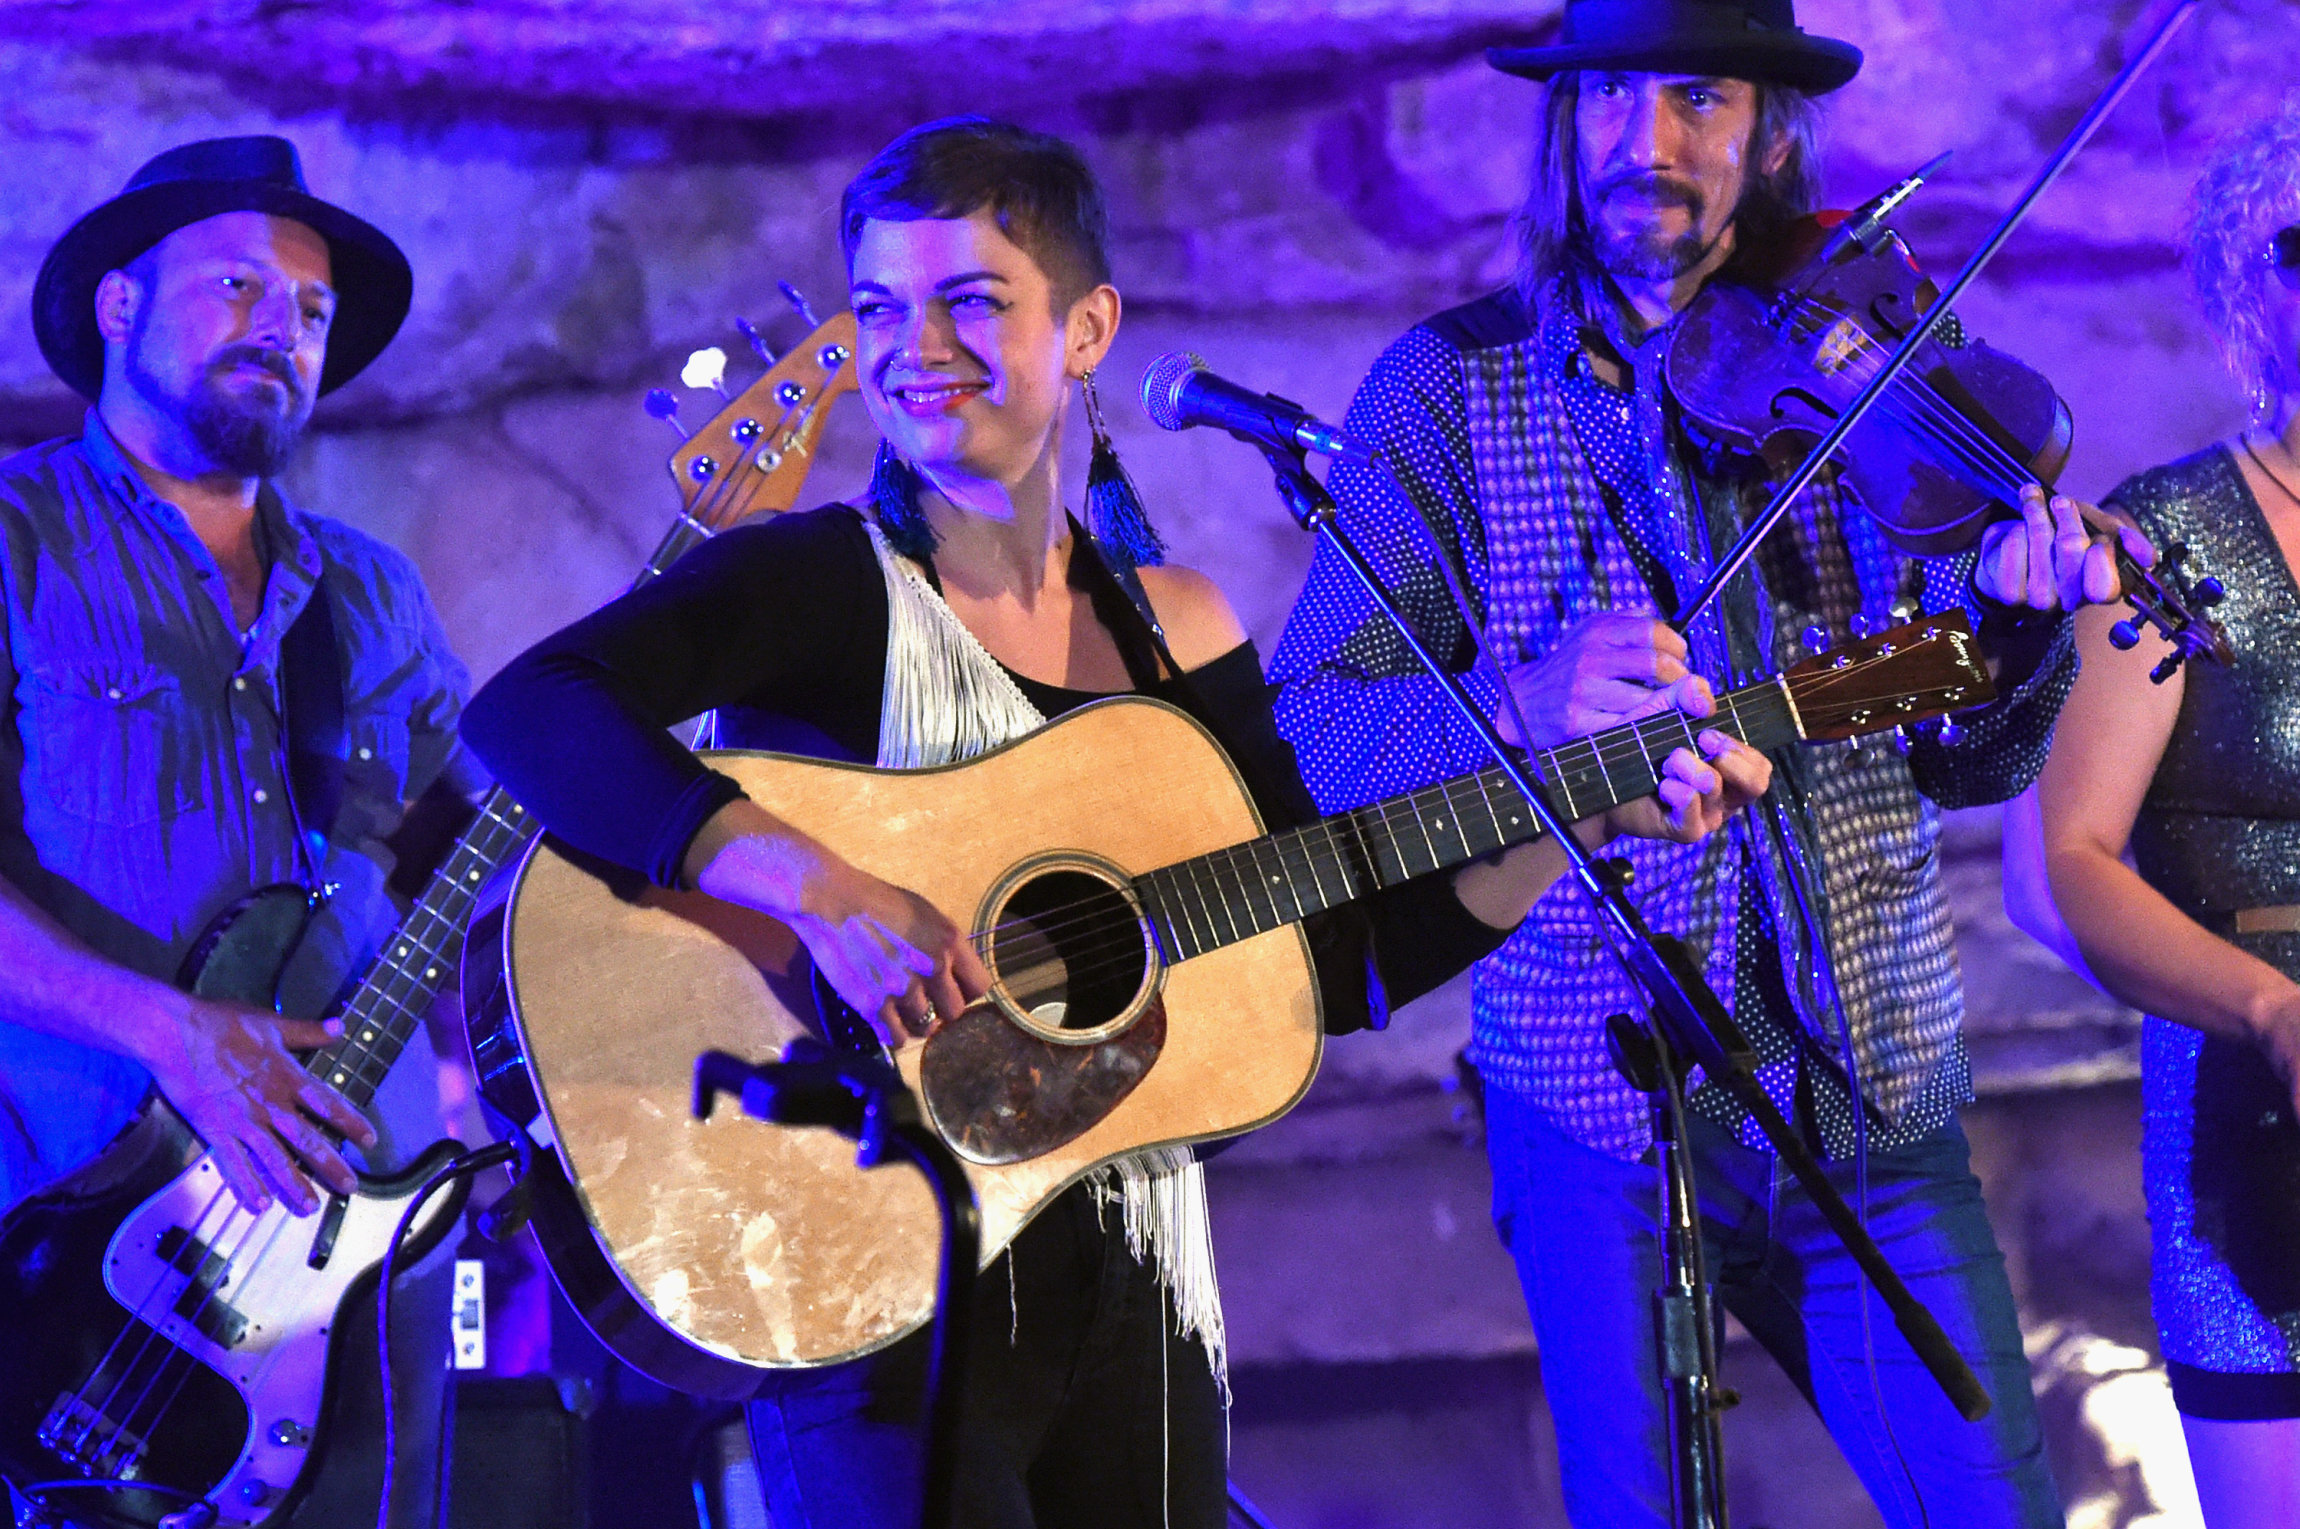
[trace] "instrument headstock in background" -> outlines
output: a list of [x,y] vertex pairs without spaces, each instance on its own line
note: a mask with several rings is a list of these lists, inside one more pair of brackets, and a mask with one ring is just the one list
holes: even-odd
[[646,396],[646,412],[678,429],[684,438],[667,463],[686,515],[713,533],[761,513],[780,513],[795,507],[813,461],[813,453],[837,396],[855,390],[855,319],[844,310],[819,323],[794,295],[794,304],[813,327],[807,337],[776,360],[752,325],[738,318],[736,325],[767,369],[739,392],[730,393],[723,383],[725,355],[714,348],[692,354],[681,378],[691,387],[709,387],[727,401],[705,424],[690,433],[677,420],[678,403],[668,391],[656,388]]
[[1995,698],[1995,687],[1964,611],[1954,610],[1916,620],[1801,662],[1779,676],[1793,704],[1800,729],[1808,741],[1840,740],[1899,727],[1983,705]]

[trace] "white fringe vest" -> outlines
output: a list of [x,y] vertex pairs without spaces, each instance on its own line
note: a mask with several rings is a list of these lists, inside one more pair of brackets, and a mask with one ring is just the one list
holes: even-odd
[[[881,768],[922,769],[969,758],[1042,727],[1047,721],[945,603],[916,565],[894,553],[875,524],[864,522],[884,574],[890,612],[877,763]],[[1131,1155],[1095,1171],[1089,1179],[1098,1206],[1119,1203],[1128,1247],[1135,1257],[1154,1264],[1160,1283],[1174,1303],[1178,1332],[1204,1343],[1217,1378],[1226,1386],[1226,1335],[1215,1271],[1202,1169],[1189,1148],[1166,1148]]]

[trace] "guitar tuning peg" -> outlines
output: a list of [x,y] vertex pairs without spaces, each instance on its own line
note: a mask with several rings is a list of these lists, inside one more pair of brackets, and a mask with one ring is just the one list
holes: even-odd
[[682,383],[689,388],[709,388],[724,398],[728,396],[724,384],[727,357],[723,349],[712,346],[696,350],[689,355],[680,374]]
[[2130,618],[2118,622],[2110,629],[2109,638],[2112,646],[2120,651],[2128,651],[2136,647],[2140,639],[2140,634],[2137,624]]
[[776,357],[760,332],[747,318],[737,317],[734,322],[736,328],[762,363],[769,367],[773,367]]
[[1901,756],[1905,758],[1912,752],[1913,741],[1910,737],[1905,726],[1897,726],[1892,730],[1891,737],[1894,749]]
[[2209,608],[2221,604],[2226,596],[2225,586],[2218,578],[2209,576],[2197,582],[2192,592],[2194,598],[2199,605]]
[[820,323],[803,294],[788,281],[778,282],[778,287],[781,293],[811,330],[820,327]]
[[1809,654],[1817,654],[1825,652],[1830,647],[1831,637],[1826,625],[1814,623],[1805,627],[1800,635],[1801,644]]
[[1856,612],[1848,618],[1848,628],[1856,639],[1864,639],[1871,635],[1872,631],[1882,629],[1879,625],[1873,621],[1864,612]]
[[1917,619],[1921,612],[1921,608],[1917,602],[1904,598],[1895,602],[1890,611],[1891,618],[1896,625],[1906,624]]
[[678,404],[674,395],[662,388],[655,388],[648,391],[643,400],[643,407],[650,416],[662,421],[675,430],[684,439],[690,434],[677,418]]
[[1965,729],[1952,717],[1942,719],[1936,731],[1937,741],[1944,747],[1959,747],[1963,742],[1967,734]]

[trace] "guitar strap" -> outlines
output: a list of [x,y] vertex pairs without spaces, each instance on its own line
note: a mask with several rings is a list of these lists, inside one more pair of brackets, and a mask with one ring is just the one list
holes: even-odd
[[281,723],[291,809],[317,885],[316,869],[324,843],[341,809],[348,739],[343,675],[327,578],[323,570],[303,608],[282,639],[280,665]]

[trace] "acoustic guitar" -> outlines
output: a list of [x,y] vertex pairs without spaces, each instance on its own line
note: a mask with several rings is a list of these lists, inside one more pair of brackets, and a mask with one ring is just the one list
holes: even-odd
[[[317,1215],[300,1219],[280,1206],[250,1214],[225,1189],[204,1145],[155,1091],[128,1127],[92,1161],[12,1206],[0,1220],[0,1473],[21,1493],[75,1523],[133,1528],[255,1525],[283,1516],[299,1499],[328,1437],[339,1311],[369,1287],[409,1197],[461,1144],[439,1141],[398,1174],[363,1178],[357,1194],[330,1197]],[[715,530],[795,504],[834,398],[853,387],[854,319],[841,312],[733,400],[671,458],[683,510],[640,576],[642,583]],[[334,1007],[346,1035],[305,1062],[357,1107],[368,1103],[457,966],[468,914],[491,876],[533,843],[538,826],[508,794],[495,789],[374,962]],[[227,911],[189,953],[178,984],[202,995],[267,1007],[312,915],[310,893],[288,885],[261,889]],[[448,1233],[460,1205],[460,1190],[432,1200],[402,1255],[407,1268]]]
[[[1090,704],[1019,740],[958,765],[899,772],[763,753],[713,752],[710,762],[844,858],[965,920],[995,979],[991,993],[897,1058],[934,1127],[967,1164],[980,1203],[986,1263],[1060,1190],[1104,1162],[1141,1149],[1231,1136],[1275,1120],[1303,1095],[1321,1055],[1321,1021],[1303,917],[1536,837],[1536,819],[1495,768],[1270,835],[1226,756],[1199,723],[1164,703],[1128,695]],[[775,1369],[824,1365],[869,1353],[922,1326],[931,1315],[940,1232],[933,1198],[915,1173],[862,1171],[850,1142],[825,1129],[765,1125],[727,1110],[700,1122],[688,1110],[694,1058],[706,1049],[767,1058],[803,1035],[826,1040],[801,947],[782,924],[700,894],[659,889],[544,838],[517,870],[497,932],[506,984],[468,1009],[490,1099],[545,1146],[553,1212],[544,1242],[556,1273],[601,1338],[637,1368],[693,1393],[741,1398]],[[1854,736],[1982,704],[1994,691],[1961,613],[1909,624],[1721,697],[1713,725],[1762,749]],[[1542,780],[1569,821],[1651,794],[1667,753],[1692,741],[1691,723],[1674,712],[1537,754]]]

